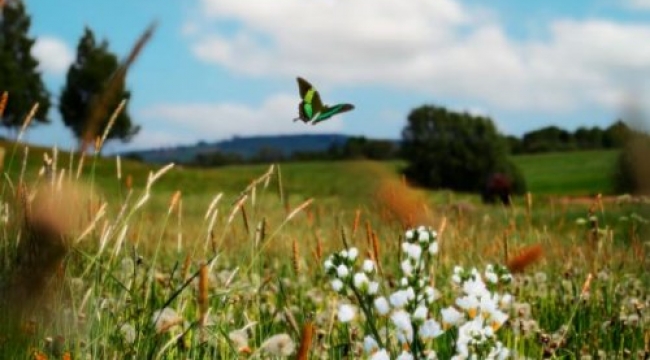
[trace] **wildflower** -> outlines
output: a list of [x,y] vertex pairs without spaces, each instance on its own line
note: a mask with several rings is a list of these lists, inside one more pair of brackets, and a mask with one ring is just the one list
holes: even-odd
[[406,291],[407,290],[399,290],[390,295],[389,299],[391,304],[396,308],[400,308],[406,305],[408,301],[408,295]]
[[407,230],[405,234],[406,240],[412,240],[414,236],[414,231],[412,230]]
[[343,279],[347,277],[349,275],[349,271],[347,267],[343,264],[342,264],[338,266],[336,270],[337,270],[337,274],[339,278]]
[[393,323],[397,329],[397,337],[399,342],[404,343],[411,342],[413,339],[413,328],[411,322],[409,313],[404,310],[399,310],[392,313],[391,318]]
[[379,348],[377,341],[371,336],[366,336],[364,339],[364,351],[368,354],[370,354],[375,352],[380,349]]
[[334,268],[334,265],[331,259],[326,259],[324,263],[324,267],[326,271],[330,271],[329,270]]
[[354,248],[350,248],[347,253],[347,257],[350,261],[354,261],[357,258],[358,254],[358,249],[353,247]]
[[395,359],[398,360],[412,360],[414,359],[413,355],[409,352],[408,351],[404,351]]
[[295,348],[295,344],[291,338],[288,334],[278,334],[271,337],[264,341],[260,347],[261,350],[275,356],[289,356],[294,352]]
[[362,267],[363,271],[367,273],[371,273],[374,270],[375,266],[374,262],[371,260],[366,259],[363,263]]
[[463,314],[453,307],[450,306],[441,310],[442,321],[444,326],[452,326],[460,324],[463,320]]
[[461,309],[466,310],[471,320],[477,315],[477,310],[479,306],[479,301],[476,297],[472,296],[464,296],[456,300],[456,303]]
[[339,306],[338,313],[339,322],[345,323],[349,322],[354,319],[356,311],[354,307],[352,305],[346,304],[342,304]]
[[425,320],[427,317],[427,313],[428,311],[426,307],[424,306],[418,306],[414,312],[413,313],[413,318],[416,320]]
[[379,297],[374,300],[375,309],[376,308],[378,312],[381,316],[387,315],[390,310],[389,304],[385,297]]
[[410,259],[405,259],[401,264],[401,269],[404,275],[408,277],[411,277],[413,274],[413,266]]
[[402,246],[403,250],[407,255],[407,256],[416,261],[420,259],[422,251],[422,248],[418,245],[405,242]]
[[390,360],[390,358],[389,354],[385,349],[381,349],[373,354],[370,358],[370,360]]
[[439,250],[439,246],[437,241],[434,241],[430,243],[428,250],[431,255],[433,255],[437,254]]
[[336,292],[340,292],[342,289],[344,285],[342,281],[339,279],[335,279],[331,281],[331,283],[332,289]]
[[355,287],[362,290],[367,289],[368,284],[369,280],[366,274],[361,272],[362,273],[356,273],[353,278],[353,283]]
[[373,281],[368,284],[368,294],[373,295],[377,293],[379,288],[379,283]]
[[443,334],[442,329],[440,325],[436,320],[432,319],[427,319],[420,327],[419,333],[423,340],[435,338]]

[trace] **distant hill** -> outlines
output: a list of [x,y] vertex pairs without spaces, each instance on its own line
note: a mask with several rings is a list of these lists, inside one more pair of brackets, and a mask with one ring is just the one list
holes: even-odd
[[283,135],[240,137],[236,136],[231,139],[212,143],[200,142],[194,145],[134,151],[123,153],[121,156],[135,158],[148,163],[166,163],[170,162],[185,163],[193,161],[197,155],[219,151],[225,153],[235,153],[247,159],[252,157],[264,149],[273,149],[282,152],[284,156],[290,156],[297,151],[324,151],[333,145],[343,145],[350,136],[338,134],[303,134],[301,135]]

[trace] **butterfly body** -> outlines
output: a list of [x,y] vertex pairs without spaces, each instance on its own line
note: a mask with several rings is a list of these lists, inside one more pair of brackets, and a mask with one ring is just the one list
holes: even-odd
[[318,91],[308,82],[302,78],[298,77],[297,80],[299,88],[299,92],[302,99],[298,107],[299,117],[294,119],[294,121],[302,120],[303,122],[315,125],[330,118],[335,115],[352,110],[354,109],[354,105],[345,103],[333,105],[333,106],[324,105],[321,100]]

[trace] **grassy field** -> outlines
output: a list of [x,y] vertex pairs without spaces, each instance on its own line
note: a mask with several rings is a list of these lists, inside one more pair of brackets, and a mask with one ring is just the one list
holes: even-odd
[[15,359],[163,359],[359,359],[462,359],[471,353],[479,358],[627,359],[648,356],[650,321],[648,203],[555,203],[544,199],[548,195],[608,193],[605,173],[616,155],[610,152],[576,153],[516,158],[529,182],[532,202],[519,197],[512,208],[482,206],[473,195],[423,191],[405,186],[395,170],[400,163],[352,162],[238,166],[207,170],[173,167],[150,179],[161,168],[123,161],[118,169],[115,159],[86,158],[78,180],[76,176],[80,160],[60,153],[52,177],[38,175],[45,149],[30,149],[23,172],[23,149],[7,146],[0,218],[3,227],[0,266],[0,358]]

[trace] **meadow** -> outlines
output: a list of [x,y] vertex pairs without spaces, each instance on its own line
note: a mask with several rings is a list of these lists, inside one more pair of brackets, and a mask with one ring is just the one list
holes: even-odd
[[563,196],[612,195],[607,175],[616,152],[582,152],[518,157],[514,159],[525,174],[531,194],[515,198],[513,207],[481,205],[476,195],[411,188],[399,175],[400,162],[311,162],[199,169],[176,166],[158,167],[92,155],[85,156],[5,142],[1,215],[3,243],[0,247],[0,296],[4,321],[0,328],[0,357],[10,359],[468,359],[647,359],[650,354],[650,322],[648,200],[622,196],[614,199],[593,196],[585,201],[566,201]]

